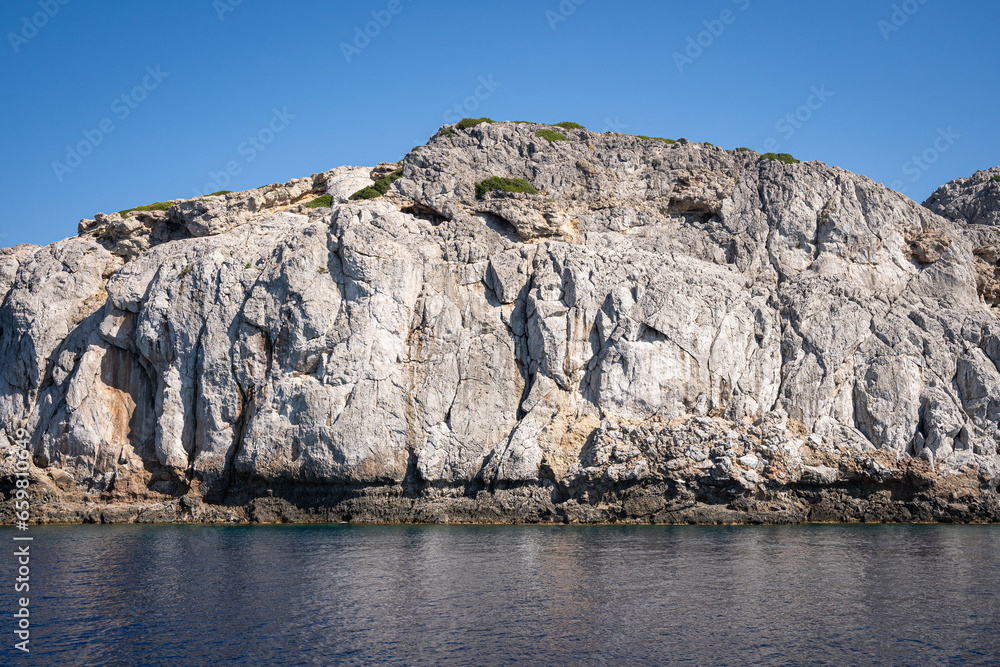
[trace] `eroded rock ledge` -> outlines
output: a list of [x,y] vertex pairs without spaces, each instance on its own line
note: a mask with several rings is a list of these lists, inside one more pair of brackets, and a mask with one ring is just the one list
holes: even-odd
[[[31,433],[35,517],[41,521],[296,521],[619,522],[1000,521],[1000,323],[997,319],[998,242],[993,170],[943,186],[924,207],[863,177],[815,162],[787,165],[744,151],[574,130],[555,143],[535,136],[536,124],[497,123],[439,133],[396,164],[336,170],[256,190],[177,202],[168,210],[82,220],[79,236],[47,246],[0,249],[0,422]],[[491,192],[477,200],[474,184],[492,176],[526,179],[539,194]],[[381,198],[350,201],[347,196],[402,166],[402,175]],[[0,436],[0,489],[11,495],[14,446]],[[331,197],[330,207],[303,206],[323,194]]]

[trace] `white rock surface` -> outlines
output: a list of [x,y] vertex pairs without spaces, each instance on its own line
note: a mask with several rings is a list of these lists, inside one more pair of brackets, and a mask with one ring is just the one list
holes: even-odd
[[[586,479],[637,480],[690,465],[621,454],[620,467],[592,476],[593,444],[602,420],[659,425],[678,419],[723,419],[744,438],[752,423],[765,417],[802,431],[787,460],[833,445],[932,459],[940,472],[953,465],[996,470],[1000,437],[1000,322],[977,286],[984,232],[955,217],[944,218],[865,178],[816,162],[785,166],[746,152],[567,129],[569,140],[551,143],[534,136],[535,125],[499,123],[438,135],[403,159],[403,177],[380,199],[348,203],[345,198],[371,181],[370,169],[349,167],[261,189],[176,203],[169,211],[81,222],[81,236],[43,248],[23,246],[0,251],[0,422],[30,429],[37,462],[69,473],[81,488],[148,488],[162,480],[222,498],[235,480],[310,484],[472,486]],[[709,459],[709,446],[693,444],[683,460],[753,489],[767,480],[833,482],[832,468],[797,464],[786,479],[766,463],[780,454],[742,449]],[[541,191],[536,195],[491,192],[476,200],[473,184],[491,176],[524,178]],[[299,205],[324,192],[334,198],[332,209],[307,209]]]

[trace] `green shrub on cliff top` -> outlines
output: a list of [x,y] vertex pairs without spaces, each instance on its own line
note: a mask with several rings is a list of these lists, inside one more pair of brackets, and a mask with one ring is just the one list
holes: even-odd
[[547,129],[543,129],[535,132],[535,136],[543,138],[551,142],[568,140],[566,136],[556,131]]
[[630,136],[634,136],[641,139],[659,141],[668,144],[673,144],[677,142],[675,140],[659,137],[654,137],[642,135],[628,135]]
[[587,129],[584,126],[574,122],[567,121],[553,124],[554,127],[558,127],[566,129],[579,129],[583,130]]
[[789,154],[785,153],[781,153],[777,154],[773,153],[765,153],[760,155],[760,160],[773,160],[782,162],[786,164],[797,164],[801,162]]
[[158,202],[148,205],[140,206],[120,211],[119,214],[123,217],[132,212],[141,211],[165,211],[174,205],[174,202]]
[[485,117],[479,118],[465,118],[458,122],[455,126],[458,129],[466,129],[474,127],[479,124],[484,123],[496,123],[492,119]]
[[537,194],[538,190],[532,186],[526,179],[516,178],[498,177],[494,176],[475,183],[476,199],[482,199],[487,192],[496,190],[508,192],[523,192],[533,194]]

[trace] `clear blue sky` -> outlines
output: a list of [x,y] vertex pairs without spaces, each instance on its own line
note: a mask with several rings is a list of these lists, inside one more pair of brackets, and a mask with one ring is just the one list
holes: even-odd
[[165,0],[88,2],[84,0],[5,0],[0,8],[3,146],[1,244],[47,243],[75,234],[79,218],[161,200],[192,196],[229,178],[227,189],[245,189],[346,165],[370,165],[399,158],[446,123],[465,115],[550,122],[573,120],[593,129],[706,141],[728,148],[744,146],[823,161],[893,185],[920,202],[942,182],[1000,164],[1000,3],[990,0],[879,0],[848,2],[741,0],[611,2],[607,0],[515,0],[502,3],[405,0],[322,1],[318,0]]

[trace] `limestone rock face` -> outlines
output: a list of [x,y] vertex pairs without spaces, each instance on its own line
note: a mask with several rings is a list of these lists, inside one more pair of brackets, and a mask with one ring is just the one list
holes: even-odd
[[973,225],[987,225],[996,226],[1000,225],[1000,166],[985,170],[979,171],[971,176],[950,181],[936,190],[923,204],[936,213],[950,219]]
[[[208,503],[251,502],[276,490],[325,489],[318,497],[384,498],[359,514],[389,520],[439,519],[419,512],[446,496],[453,508],[484,493],[468,520],[516,519],[526,508],[502,494],[516,493],[575,520],[608,520],[584,508],[618,499],[621,516],[716,520],[705,514],[670,515],[670,498],[732,509],[738,497],[780,497],[793,518],[806,519],[800,489],[916,479],[932,486],[947,475],[971,475],[988,489],[1000,470],[1000,324],[996,317],[998,241],[981,226],[996,224],[998,183],[978,175],[943,186],[925,208],[861,176],[815,162],[789,165],[701,144],[566,130],[567,141],[547,142],[532,124],[496,123],[436,135],[403,158],[403,175],[380,199],[346,200],[389,169],[343,168],[261,189],[178,202],[168,211],[84,220],[78,237],[44,247],[20,246],[0,251],[0,421],[30,431],[37,475],[61,498],[90,492],[135,503],[203,496]],[[489,192],[477,200],[474,184],[492,176],[524,178],[539,194]],[[658,489],[658,502],[625,498],[623,489]],[[301,206],[322,193],[332,195],[333,209]],[[995,504],[970,511],[970,517],[990,516]],[[201,506],[188,499],[170,512]]]
[[976,258],[977,290],[984,301],[995,309],[1000,307],[1000,166],[977,172],[970,177],[957,179],[939,187],[923,205],[952,220],[965,224],[968,236],[975,243],[974,252]]
[[326,188],[326,194],[331,196],[333,203],[339,203],[348,200],[351,195],[365,187],[370,186],[375,179],[371,177],[372,169],[365,167],[340,167],[327,173]]

